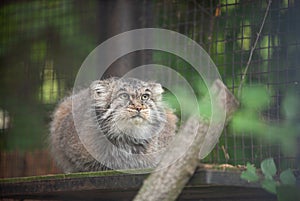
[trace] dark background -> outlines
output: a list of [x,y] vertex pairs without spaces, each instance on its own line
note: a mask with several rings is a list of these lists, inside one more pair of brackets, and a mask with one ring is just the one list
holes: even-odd
[[[169,0],[140,0],[82,1],[78,0],[26,1],[1,1],[0,14],[0,36],[1,40],[0,53],[0,138],[1,164],[0,177],[34,175],[58,172],[47,153],[47,135],[52,111],[59,100],[70,93],[78,70],[89,53],[105,40],[119,33],[138,28],[152,27],[169,29],[183,34],[198,42],[209,54],[215,63],[226,85],[236,95],[243,71],[247,63],[251,48],[258,34],[268,3],[264,0],[189,0],[185,1]],[[262,113],[263,119],[276,125],[286,121],[293,132],[299,133],[299,114],[300,48],[300,2],[296,0],[278,0],[272,2],[262,33],[253,54],[246,81],[247,86],[260,84],[269,92],[271,100]],[[238,133],[230,128],[225,130],[216,148],[204,161],[210,163],[229,163],[235,165],[251,162],[256,164],[267,157],[273,157],[279,169],[288,167],[296,168],[296,155],[284,155],[280,143],[262,140],[257,135]],[[121,76],[132,68],[152,61],[170,66],[183,74],[193,80],[185,62],[163,52],[138,51],[130,54],[115,62],[107,72],[105,76]],[[283,113],[284,107],[294,112],[290,120]],[[252,98],[256,101],[261,100],[259,94],[254,94]],[[286,99],[290,100],[283,104]]]

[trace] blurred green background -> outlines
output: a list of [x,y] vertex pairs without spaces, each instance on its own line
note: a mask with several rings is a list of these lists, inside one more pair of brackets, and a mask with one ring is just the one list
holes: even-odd
[[[268,4],[266,0],[189,0],[185,1],[163,0],[117,0],[107,1],[54,0],[50,1],[2,1],[0,11],[0,36],[1,40],[0,53],[0,151],[7,152],[16,150],[27,152],[47,148],[47,135],[52,111],[59,100],[70,93],[78,70],[88,54],[103,41],[119,33],[133,29],[149,27],[164,28],[179,32],[198,42],[209,54],[217,66],[223,80],[230,90],[236,95],[250,52],[258,33]],[[291,167],[296,168],[300,162],[297,158],[299,142],[299,126],[300,36],[300,2],[295,0],[279,0],[272,3],[250,65],[241,97],[241,109],[223,134],[216,148],[204,161],[214,163],[246,164],[247,161],[257,164],[264,158],[273,157],[279,168]],[[156,51],[141,51],[130,54],[115,62],[107,72],[105,76],[120,76],[134,67],[149,62],[149,61],[170,66],[186,77],[195,88],[199,87],[199,79],[188,64],[183,60],[167,53]]]

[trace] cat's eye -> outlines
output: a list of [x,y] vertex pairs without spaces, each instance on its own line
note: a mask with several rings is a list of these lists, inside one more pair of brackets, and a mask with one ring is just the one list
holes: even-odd
[[121,93],[120,95],[119,93],[119,98],[123,99],[124,100],[128,100],[129,98],[129,94],[125,93]]
[[98,97],[99,96],[101,95],[101,91],[97,90],[96,89],[95,93]]
[[144,94],[141,96],[141,100],[148,100],[150,96],[149,94]]

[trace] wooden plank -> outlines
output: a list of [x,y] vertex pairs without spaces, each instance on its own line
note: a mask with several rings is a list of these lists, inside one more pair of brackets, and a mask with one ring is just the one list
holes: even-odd
[[[132,200],[148,174],[127,174],[114,171],[108,171],[106,172],[84,173],[68,174],[52,175],[40,177],[31,177],[7,179],[0,180],[1,198],[52,200],[82,200],[86,201],[95,200]],[[266,192],[260,188],[259,184],[251,184],[239,178],[240,171],[207,170],[201,169],[196,172],[180,196],[179,200],[183,200],[208,199],[212,200],[216,199],[229,200],[248,200],[252,198],[255,200],[276,200],[276,197]]]
[[[37,150],[33,151],[25,152],[16,151],[12,151],[8,152],[2,151],[0,153],[0,178],[15,177],[20,177],[36,175],[55,174],[60,172],[56,166],[50,155],[48,150]],[[35,160],[38,158],[40,160]]]
[[217,170],[212,169],[208,170],[200,170],[196,171],[194,175],[191,179],[187,185],[188,186],[196,186],[199,184],[207,184],[214,185],[231,186],[245,187],[249,188],[252,187],[256,188],[260,188],[260,184],[258,183],[250,183],[240,178],[241,171],[231,170]]

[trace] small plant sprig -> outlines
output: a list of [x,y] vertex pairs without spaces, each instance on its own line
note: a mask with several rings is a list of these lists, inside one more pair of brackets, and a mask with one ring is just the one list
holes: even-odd
[[299,191],[296,186],[296,178],[294,174],[291,169],[287,169],[281,172],[279,176],[279,179],[275,179],[275,177],[277,173],[277,169],[275,164],[273,158],[269,158],[264,160],[261,162],[261,170],[263,174],[263,178],[262,178],[257,174],[257,170],[255,166],[253,164],[247,163],[246,167],[247,169],[241,173],[241,178],[248,181],[249,182],[256,182],[260,181],[262,188],[269,192],[273,194],[276,194],[279,201],[296,200],[300,200],[300,195]]

